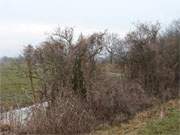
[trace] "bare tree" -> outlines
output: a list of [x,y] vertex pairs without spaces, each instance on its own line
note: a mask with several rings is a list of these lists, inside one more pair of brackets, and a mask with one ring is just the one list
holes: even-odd
[[69,48],[71,48],[73,44],[74,34],[74,30],[71,26],[70,28],[68,27],[64,29],[61,29],[60,27],[58,28],[57,29],[50,37],[50,40],[57,44],[60,43],[60,44],[64,44],[65,50],[67,54],[69,50]]
[[114,57],[116,50],[116,48],[120,41],[120,39],[118,35],[119,34],[111,33],[107,33],[105,36],[104,40],[105,46],[106,49],[109,54],[110,60],[111,65],[113,62]]
[[137,77],[141,78],[141,79],[144,89],[148,91],[149,90],[152,95],[153,91],[156,91],[157,87],[155,84],[156,80],[156,66],[157,66],[155,58],[157,52],[155,50],[156,44],[158,40],[159,29],[160,29],[159,23],[155,24],[139,24],[136,26],[136,30],[133,31],[128,34],[126,38],[126,42],[127,42],[129,46],[129,50],[128,54],[130,74],[131,78],[137,78]]

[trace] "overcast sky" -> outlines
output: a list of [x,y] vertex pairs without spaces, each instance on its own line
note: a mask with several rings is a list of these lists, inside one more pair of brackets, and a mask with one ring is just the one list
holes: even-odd
[[164,27],[172,21],[172,20],[180,18],[180,0],[0,0],[0,57],[5,56],[15,56],[19,55],[22,51],[22,49],[25,45],[30,44],[36,45],[47,37],[47,33],[51,32],[58,26],[63,27],[70,26],[74,27],[76,32],[78,33],[82,32],[86,34],[107,29],[112,32],[116,32],[122,35],[131,29],[133,23],[136,23],[137,21],[144,22],[156,22],[157,20],[162,23]]

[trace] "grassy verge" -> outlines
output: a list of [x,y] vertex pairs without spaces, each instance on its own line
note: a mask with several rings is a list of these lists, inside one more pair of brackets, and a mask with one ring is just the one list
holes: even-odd
[[[156,105],[148,110],[143,112],[138,113],[132,120],[130,120],[126,123],[121,123],[117,125],[117,124],[112,126],[108,125],[103,125],[95,131],[90,134],[91,135],[179,135],[180,131],[180,108],[179,104],[180,100],[173,100],[161,105]],[[165,116],[161,119],[160,116],[160,108],[164,107]]]
[[176,108],[170,108],[167,113],[168,113],[167,116],[162,119],[159,119],[153,120],[147,123],[145,127],[141,130],[139,132],[138,131],[139,135],[179,135],[180,131],[180,110],[179,110]]

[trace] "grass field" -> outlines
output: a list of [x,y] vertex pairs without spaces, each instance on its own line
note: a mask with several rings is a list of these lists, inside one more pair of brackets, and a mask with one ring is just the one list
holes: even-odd
[[19,63],[17,65],[16,61],[13,60],[3,64],[0,64],[0,101],[1,99],[0,103],[5,106],[18,106],[16,105],[22,106],[23,104],[27,104],[31,102],[30,92],[30,88],[29,81],[25,74],[24,70],[25,68],[25,64]]

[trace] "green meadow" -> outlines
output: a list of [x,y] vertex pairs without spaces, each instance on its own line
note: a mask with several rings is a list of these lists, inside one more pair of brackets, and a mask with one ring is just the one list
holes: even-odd
[[25,64],[24,64],[21,62],[17,62],[16,60],[12,59],[13,60],[8,60],[8,62],[2,63],[0,65],[0,95],[1,101],[0,103],[4,106],[22,106],[30,103],[31,101],[31,94],[30,85],[29,81],[25,72]]

